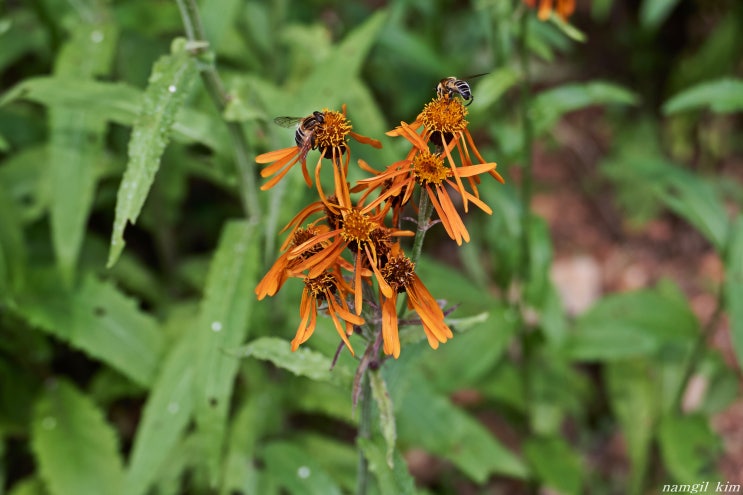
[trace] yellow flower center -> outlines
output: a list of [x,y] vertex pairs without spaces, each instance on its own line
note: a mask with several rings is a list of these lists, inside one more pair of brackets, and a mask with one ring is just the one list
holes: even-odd
[[320,300],[324,300],[327,294],[335,292],[337,288],[335,281],[335,279],[331,273],[326,271],[314,278],[306,277],[304,281],[306,289],[309,291]]
[[427,129],[431,131],[438,131],[444,133],[457,133],[463,131],[467,128],[468,123],[465,118],[468,112],[467,109],[458,98],[451,98],[446,96],[436,98],[424,106],[419,118]]
[[380,271],[385,281],[392,287],[395,292],[399,293],[404,292],[407,286],[412,283],[415,264],[406,256],[402,255],[391,258]]
[[345,241],[350,243],[354,242],[358,244],[370,241],[372,232],[378,228],[378,224],[372,221],[362,213],[355,209],[351,209],[345,216],[343,220],[343,228],[341,235]]
[[451,170],[445,166],[443,157],[439,154],[433,154],[428,151],[420,151],[414,157],[412,163],[414,175],[419,183],[424,184],[441,184],[447,177],[451,175]]
[[325,109],[323,112],[323,123],[316,128],[314,132],[314,144],[322,151],[333,147],[345,149],[345,139],[352,129],[351,125],[344,115],[340,112]]

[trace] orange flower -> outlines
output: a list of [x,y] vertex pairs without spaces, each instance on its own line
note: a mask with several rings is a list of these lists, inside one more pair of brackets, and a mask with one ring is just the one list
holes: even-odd
[[[575,9],[575,0],[555,0],[556,6],[555,10],[560,18],[565,21],[572,15]],[[538,12],[538,16],[540,20],[547,20],[550,16],[553,10],[553,0],[540,0]],[[535,7],[536,0],[523,0],[524,3],[531,8]]]
[[[310,227],[305,229],[301,228],[295,229],[282,246],[283,253],[277,260],[258,284],[255,290],[258,300],[262,300],[267,296],[273,296],[279,291],[287,279],[293,267],[297,265],[301,260],[301,258],[290,258],[289,251],[293,248],[316,236],[323,230]],[[321,249],[320,244],[315,249]],[[305,255],[310,255],[310,251]]]
[[364,325],[364,319],[350,312],[346,301],[347,295],[350,289],[339,274],[337,269],[321,272],[317,277],[306,277],[304,281],[305,287],[303,291],[300,306],[300,323],[295,337],[291,343],[292,352],[296,350],[299,346],[308,340],[314,331],[317,319],[317,312],[323,302],[327,303],[326,311],[330,316],[339,335],[352,354],[355,354],[348,338],[353,332],[354,325]]
[[[439,151],[444,153],[452,170],[458,168],[451,154],[453,148],[457,148],[461,167],[468,167],[474,165],[470,151],[477,159],[479,164],[487,164],[478,150],[468,129],[468,122],[465,118],[468,111],[466,107],[459,98],[453,98],[448,95],[442,95],[435,98],[425,106],[414,122],[408,125],[404,123],[392,131],[386,133],[391,136],[403,136],[419,149],[427,149],[429,143],[433,143]],[[468,180],[472,188],[475,197],[479,197],[476,185],[479,181],[478,174],[474,174]],[[502,184],[506,181],[495,170],[494,166],[487,172]],[[465,190],[461,182],[462,174],[454,173],[453,175],[461,192]],[[466,212],[468,207],[468,198],[463,195],[463,201]],[[422,127],[424,131],[419,135],[415,132]]]
[[[289,274],[307,271],[307,278],[314,278],[334,266],[343,266],[345,261],[342,257],[346,250],[351,251],[353,258],[353,291],[355,296],[354,303],[356,314],[361,314],[362,306],[362,297],[361,278],[370,268],[384,294],[393,293],[378,270],[381,257],[386,257],[391,245],[390,238],[398,236],[413,236],[412,232],[386,228],[383,224],[384,211],[372,206],[364,206],[360,204],[351,208],[339,207],[335,211],[333,207],[327,207],[324,218],[328,223],[328,230],[308,240],[289,251],[289,259],[302,258],[293,267]],[[318,244],[324,246],[319,250],[315,249]]]
[[436,301],[414,271],[415,265],[408,257],[402,254],[398,244],[392,247],[391,256],[381,271],[388,284],[393,290],[391,297],[381,292],[383,349],[386,354],[398,359],[400,352],[397,312],[397,295],[405,291],[408,296],[408,308],[414,310],[419,317],[429,344],[434,349],[438,348],[439,343],[444,343],[454,335],[444,321],[444,313]]
[[275,186],[297,162],[301,163],[303,176],[308,186],[312,185],[306,162],[306,153],[309,148],[320,150],[320,156],[315,167],[315,178],[319,188],[319,175],[323,158],[329,158],[333,164],[335,189],[340,190],[347,189],[346,177],[350,155],[347,139],[349,136],[362,144],[368,144],[376,148],[381,148],[381,142],[353,132],[352,127],[346,116],[346,107],[344,103],[341,112],[333,111],[326,109],[299,120],[298,129],[295,138],[297,145],[265,153],[256,157],[256,162],[260,164],[270,164],[260,171],[262,177],[274,176],[260,188],[264,191]]
[[[429,197],[448,235],[460,245],[470,240],[469,234],[449,194],[448,186],[459,193],[466,207],[470,201],[489,215],[493,211],[479,199],[475,180],[480,174],[493,172],[496,167],[494,162],[459,167],[453,166],[447,167],[441,153],[431,153],[422,137],[415,133],[409,125],[402,123],[398,133],[410,141],[414,145],[406,158],[389,166],[384,172],[378,173],[361,160],[360,165],[366,170],[377,173],[376,177],[358,181],[358,189],[369,187],[362,200],[374,189],[383,188],[380,196],[373,201],[370,206],[376,205],[380,202],[394,199],[399,208],[409,200],[416,183],[423,189]],[[462,178],[468,178],[475,194],[467,191],[462,182]],[[451,158],[448,162],[452,164],[450,149],[455,144],[451,139],[444,154]]]

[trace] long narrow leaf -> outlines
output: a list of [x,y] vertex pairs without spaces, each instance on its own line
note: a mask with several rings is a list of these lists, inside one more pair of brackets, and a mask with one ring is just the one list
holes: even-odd
[[125,494],[130,495],[138,495],[146,493],[166,459],[178,442],[186,428],[192,415],[194,402],[193,393],[193,348],[191,334],[187,332],[169,354],[147,400],[134,443],[125,480]]
[[743,79],[722,78],[717,80],[704,82],[687,89],[674,96],[664,104],[663,109],[664,113],[671,114],[707,107],[716,113],[730,113],[743,111]]
[[[59,265],[67,282],[71,281],[84,235],[96,185],[95,174],[96,162],[101,159],[106,128],[106,119],[90,110],[87,106],[56,106],[50,110],[50,141],[47,162],[51,164],[47,169],[52,186],[51,207],[51,221],[52,241]],[[108,73],[114,52],[116,29],[112,24],[77,26],[71,39],[65,44],[56,60],[55,75],[61,78],[73,79],[77,82]]]
[[184,103],[190,85],[197,73],[195,63],[185,49],[185,41],[180,39],[174,42],[171,54],[160,58],[154,65],[144,97],[142,109],[134,125],[129,144],[129,161],[117,194],[117,204],[108,263],[109,268],[115,263],[124,247],[123,233],[128,222],[135,223],[144,204],[160,164],[161,157],[169,140],[176,114]]
[[91,400],[66,381],[60,381],[51,385],[37,404],[32,423],[32,446],[44,480],[51,495],[122,495],[122,470],[115,433],[112,427],[106,423],[103,413]]
[[201,308],[195,340],[197,351],[195,358],[196,373],[194,382],[195,408],[197,427],[202,438],[203,454],[210,471],[210,482],[216,484],[226,429],[226,420],[239,361],[233,352],[245,339],[247,332],[247,323],[254,296],[253,291],[256,281],[259,253],[256,247],[258,240],[254,226],[242,221],[232,221],[225,226],[215,255],[211,264]]

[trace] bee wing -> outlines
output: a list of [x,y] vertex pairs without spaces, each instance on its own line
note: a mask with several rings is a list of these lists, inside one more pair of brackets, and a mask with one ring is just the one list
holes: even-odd
[[297,117],[281,116],[274,119],[274,123],[282,127],[288,128],[296,125],[300,123],[303,119],[302,117]]
[[487,73],[482,73],[471,75],[466,76],[464,79],[466,80],[473,79],[489,74],[491,72],[485,72]]

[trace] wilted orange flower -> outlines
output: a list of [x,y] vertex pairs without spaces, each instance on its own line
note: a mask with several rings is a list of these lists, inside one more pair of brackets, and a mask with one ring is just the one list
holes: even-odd
[[435,350],[440,343],[444,343],[454,335],[444,321],[444,313],[426,287],[415,273],[415,264],[401,252],[399,244],[395,244],[392,249],[390,258],[381,270],[382,275],[393,291],[391,296],[380,292],[380,298],[382,302],[382,323],[383,349],[386,354],[398,359],[400,352],[397,312],[397,295],[406,291],[408,297],[408,307],[416,312],[419,317],[429,344]]
[[[347,140],[348,136],[363,144],[368,144],[376,148],[381,148],[381,142],[353,132],[350,122],[346,117],[346,105],[344,104],[341,112],[333,111],[326,109],[307,117],[300,122],[297,140],[303,142],[301,144],[265,153],[256,157],[256,162],[260,164],[270,164],[260,171],[262,177],[274,176],[260,188],[264,191],[275,186],[297,162],[301,163],[303,176],[308,186],[312,185],[306,162],[306,152],[309,147],[320,150],[320,157],[316,163],[314,174],[319,188],[319,176],[323,158],[329,158],[334,166],[334,181],[336,190],[347,188],[346,178],[350,155]],[[312,119],[312,126],[307,126],[302,123],[308,119]]]
[[364,319],[350,312],[346,300],[350,289],[336,269],[325,271],[314,277],[306,277],[304,281],[305,287],[303,291],[300,306],[300,323],[295,337],[291,343],[291,347],[294,352],[300,345],[308,340],[314,331],[317,319],[317,312],[323,303],[327,303],[327,312],[331,318],[339,335],[352,354],[355,354],[348,338],[353,332],[354,325],[364,325]]
[[[566,20],[571,15],[572,15],[575,9],[575,0],[549,0],[540,0],[538,12],[538,16],[540,20],[547,20],[553,10],[553,3],[556,3],[555,11],[561,19]],[[523,0],[524,3],[531,8],[535,8],[536,0]]]

